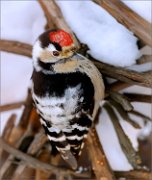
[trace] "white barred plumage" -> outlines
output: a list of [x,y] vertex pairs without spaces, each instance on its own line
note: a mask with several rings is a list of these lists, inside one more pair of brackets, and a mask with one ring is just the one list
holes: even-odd
[[32,89],[32,94],[35,105],[40,117],[40,121],[51,143],[60,153],[63,158],[73,169],[77,169],[77,157],[79,156],[84,145],[84,141],[95,117],[96,117],[99,107],[100,102],[104,97],[104,86],[101,74],[99,72],[92,62],[80,55],[76,53],[76,48],[70,35],[70,34],[62,30],[49,30],[42,34],[37,40],[33,48],[33,63],[34,69],[32,77],[33,84]]

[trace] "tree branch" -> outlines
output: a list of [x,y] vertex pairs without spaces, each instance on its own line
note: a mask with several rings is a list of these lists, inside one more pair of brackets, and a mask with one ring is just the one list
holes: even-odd
[[133,107],[127,98],[127,97],[124,96],[126,95],[118,94],[120,93],[110,91],[109,94],[112,99],[120,104],[122,105],[120,106],[122,106],[124,110],[129,111],[133,110]]
[[63,168],[54,166],[54,165],[47,164],[40,161],[20,151],[14,148],[10,145],[5,142],[1,137],[0,140],[1,148],[3,148],[3,149],[11,154],[16,157],[23,161],[22,163],[24,163],[26,165],[35,169],[39,169],[45,171],[52,171],[56,174],[60,173],[58,172],[65,174],[69,174],[73,175],[77,177],[86,177],[90,178],[89,177],[88,173],[84,173],[80,174],[68,169]]
[[141,164],[141,160],[138,154],[134,149],[132,146],[132,145],[128,137],[124,132],[120,124],[119,125],[119,120],[117,116],[114,111],[108,103],[105,103],[103,107],[105,108],[108,114],[109,115],[115,129],[120,143],[122,149],[126,156],[128,160],[135,169],[139,169]]
[[148,103],[152,103],[152,96],[151,95],[147,95],[134,93],[124,93],[124,95],[128,97],[129,101],[134,102],[139,102]]
[[28,44],[19,42],[17,41],[4,40],[0,40],[0,50],[3,51],[4,51],[17,54],[22,55],[29,57],[31,57],[32,50],[32,46]]
[[148,180],[152,179],[152,175],[151,172],[140,170],[141,171],[136,170],[132,170],[130,171],[116,171],[115,174],[117,178],[126,178],[128,180]]
[[152,62],[152,55],[143,55],[142,57],[136,60],[136,63],[140,65],[141,64],[149,63]]
[[4,105],[0,106],[0,112],[8,111],[11,110],[20,108],[23,104],[24,106],[24,101],[20,102],[9,104]]
[[141,73],[131,70],[130,70],[123,68],[119,67],[115,67],[111,65],[106,64],[102,62],[96,61],[94,61],[94,63],[103,75],[104,73],[105,75],[118,80],[134,85],[138,85],[148,87],[150,87],[151,89],[152,85],[152,80],[151,75],[152,77],[152,71],[148,71],[147,73],[143,72],[139,72]]
[[107,180],[114,180],[115,178],[113,173],[109,165],[100,143],[97,135],[95,129],[92,129],[88,136],[87,141],[88,149],[92,162],[93,169],[97,179],[100,180],[104,179]]

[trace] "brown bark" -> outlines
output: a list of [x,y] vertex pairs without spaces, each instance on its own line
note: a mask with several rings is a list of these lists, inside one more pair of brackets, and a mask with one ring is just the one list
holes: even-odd
[[8,104],[0,106],[0,112],[8,111],[11,110],[20,108],[23,104],[24,106],[24,102],[16,102],[18,103]]
[[94,128],[93,130],[92,128],[92,130],[88,136],[87,141],[87,143],[89,154],[91,158],[92,164],[92,168],[95,174],[97,179],[100,180],[114,180],[115,178],[113,173],[109,165],[107,160],[100,143],[96,133]]

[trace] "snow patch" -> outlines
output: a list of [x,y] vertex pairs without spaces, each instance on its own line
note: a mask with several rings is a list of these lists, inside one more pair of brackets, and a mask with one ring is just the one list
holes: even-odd
[[57,1],[57,3],[61,9],[62,12],[66,20],[81,42],[87,44],[90,50],[89,53],[95,58],[103,62],[114,65],[119,66],[128,66],[134,64],[136,59],[141,55],[138,49],[136,44],[138,39],[133,35],[133,33],[128,30],[122,25],[117,22],[111,15],[99,6],[94,3],[90,1],[62,1]]

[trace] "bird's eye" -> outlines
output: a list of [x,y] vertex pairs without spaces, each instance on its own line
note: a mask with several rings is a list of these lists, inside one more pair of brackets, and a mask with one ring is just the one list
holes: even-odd
[[60,53],[57,51],[53,51],[53,55],[55,56],[59,56]]

